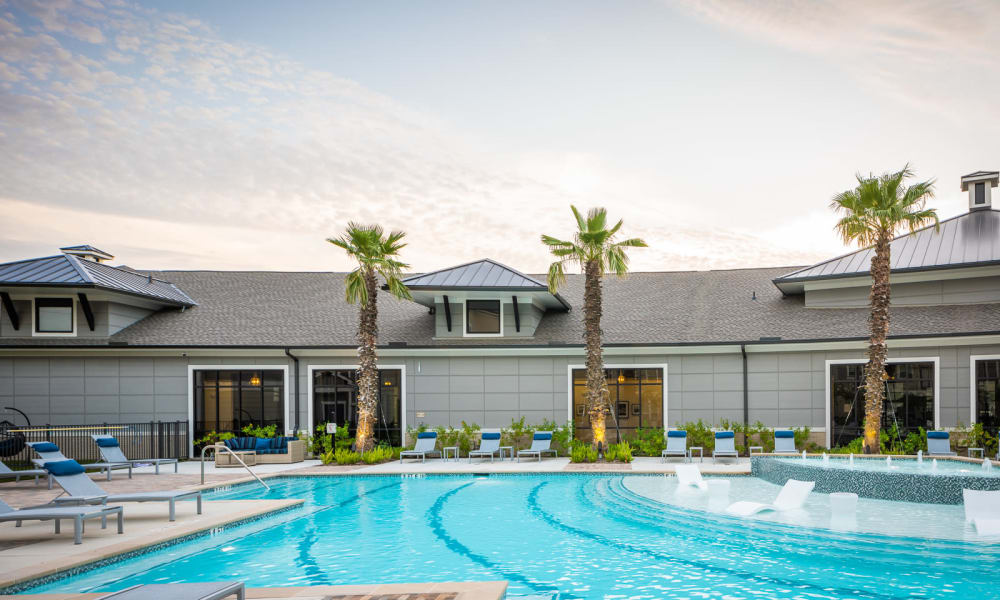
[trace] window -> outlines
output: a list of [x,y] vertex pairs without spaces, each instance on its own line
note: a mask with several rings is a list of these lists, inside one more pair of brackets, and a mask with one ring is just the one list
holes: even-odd
[[284,372],[280,370],[198,370],[194,372],[195,426],[195,436],[199,437],[209,431],[226,432],[238,432],[244,427],[251,424],[264,427],[275,424],[278,434],[284,434]]
[[499,300],[466,300],[466,334],[499,335],[501,331],[501,309]]
[[[316,370],[313,375],[313,427],[323,423],[347,424],[351,435],[355,435],[357,427],[357,406],[358,390],[356,370]],[[375,436],[378,441],[384,441],[394,446],[402,445],[401,416],[401,393],[402,373],[398,369],[379,370],[379,400],[376,410]]]
[[35,331],[39,333],[74,333],[74,317],[73,313],[74,305],[72,298],[35,298]]
[[977,205],[985,204],[985,182],[979,182],[975,184],[975,195],[974,204]]
[[975,391],[976,423],[980,423],[986,431],[994,435],[1000,430],[1000,360],[976,360],[975,365]]
[[[611,413],[607,418],[606,424],[608,439],[620,441],[634,434],[636,428],[658,428],[664,426],[663,407],[663,368],[607,368],[605,372],[611,406]],[[590,439],[590,423],[586,408],[586,369],[573,369],[572,374],[575,436],[579,439]]]
[[[910,363],[886,363],[887,376],[883,414],[882,428],[888,430],[895,424],[898,428],[899,434],[904,437],[919,428],[934,429],[934,362],[914,362]],[[865,382],[864,377],[865,363],[852,364],[835,364],[830,366],[831,380],[831,409],[832,430],[831,441],[833,446],[843,445],[862,435],[865,409]]]

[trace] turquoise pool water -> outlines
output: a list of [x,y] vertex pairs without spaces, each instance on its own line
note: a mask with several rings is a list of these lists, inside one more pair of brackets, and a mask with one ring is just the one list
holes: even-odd
[[771,459],[783,462],[804,463],[810,466],[865,471],[916,473],[927,475],[971,476],[982,477],[1000,477],[1000,465],[990,464],[990,468],[984,468],[982,463],[977,463],[946,459],[941,459],[936,461],[932,458],[925,458],[921,461],[910,458],[895,458],[888,462],[883,458],[879,459],[855,458],[852,465],[848,457],[841,455],[828,457],[826,464],[821,457],[809,457],[804,460],[800,457],[784,457]]
[[[796,599],[994,597],[1000,587],[1000,544],[826,529],[765,520],[743,520],[665,500],[669,490],[656,488],[669,478],[600,475],[474,476],[287,478],[275,480],[271,492],[249,485],[211,494],[209,499],[305,497],[307,506],[26,590],[31,593],[112,591],[140,583],[241,579],[253,587],[298,585],[507,579],[511,594],[564,599],[621,598],[792,598]],[[635,492],[652,483],[649,493]]]

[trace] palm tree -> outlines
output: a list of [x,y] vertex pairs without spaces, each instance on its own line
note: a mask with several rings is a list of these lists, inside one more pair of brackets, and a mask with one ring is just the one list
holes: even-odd
[[856,188],[838,194],[832,199],[830,207],[843,216],[834,227],[845,243],[857,243],[863,247],[874,247],[870,269],[872,280],[869,323],[870,338],[865,376],[864,450],[869,454],[878,453],[886,377],[885,366],[887,351],[886,341],[890,322],[890,242],[898,230],[905,227],[911,232],[931,222],[938,228],[938,216],[934,209],[925,208],[926,201],[934,196],[934,180],[923,181],[907,187],[903,182],[914,174],[907,164],[902,170],[879,175],[856,176],[858,184]]
[[622,224],[622,220],[609,229],[607,225],[607,211],[603,208],[593,208],[583,217],[575,206],[571,206],[578,228],[573,241],[565,241],[544,234],[540,238],[557,260],[550,265],[548,273],[549,292],[556,293],[559,285],[565,282],[565,268],[567,264],[578,264],[585,274],[584,308],[587,383],[586,394],[586,405],[593,434],[593,443],[599,445],[605,442],[606,418],[610,410],[608,389],[603,367],[601,342],[602,290],[602,278],[605,273],[613,273],[621,277],[628,273],[628,258],[625,248],[636,247],[646,247],[646,243],[638,238],[615,241]]
[[377,322],[377,297],[379,278],[383,279],[389,292],[395,297],[401,299],[412,299],[409,290],[401,281],[401,272],[410,266],[395,259],[406,244],[400,243],[405,234],[401,231],[393,231],[386,235],[380,225],[361,225],[350,221],[345,233],[338,239],[328,237],[327,241],[343,249],[359,264],[345,279],[345,297],[348,303],[359,303],[358,350],[359,361],[358,378],[358,421],[356,435],[356,449],[360,452],[369,451],[374,445],[374,430],[379,390],[376,348],[378,331]]

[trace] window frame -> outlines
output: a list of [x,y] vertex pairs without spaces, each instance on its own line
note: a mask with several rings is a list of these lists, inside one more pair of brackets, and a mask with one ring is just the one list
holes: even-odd
[[[31,329],[33,337],[76,337],[78,328],[77,307],[77,298],[73,296],[63,295],[46,295],[31,298],[32,324]],[[39,301],[53,301],[51,300],[68,301],[70,305],[71,329],[63,331],[42,331],[38,328],[40,323],[39,316],[39,308],[41,308]]]
[[977,423],[978,407],[978,397],[976,369],[977,362],[984,361],[1000,360],[1000,354],[984,354],[980,355],[972,354],[969,361],[969,376],[970,374],[969,387],[970,425]]
[[[467,298],[462,301],[462,310],[463,320],[462,327],[463,337],[503,337],[504,333],[504,301],[500,298]],[[469,327],[469,321],[468,314],[470,302],[497,302],[499,309],[499,332],[495,333],[470,333],[468,329]]]

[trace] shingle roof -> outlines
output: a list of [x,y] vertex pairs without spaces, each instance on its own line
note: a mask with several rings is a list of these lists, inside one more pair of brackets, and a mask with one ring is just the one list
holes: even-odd
[[88,260],[83,260],[71,255],[62,254],[53,256],[0,264],[0,285],[25,286],[45,286],[94,287],[148,298],[178,306],[193,306],[197,303],[183,291],[173,284],[167,281]]
[[[867,309],[807,309],[801,296],[785,297],[770,281],[790,269],[784,268],[632,274],[626,279],[606,278],[602,325],[606,345],[722,344],[759,341],[763,337],[780,337],[784,341],[863,339],[867,336]],[[344,273],[230,272],[172,271],[153,274],[171,280],[197,298],[200,305],[184,310],[161,310],[106,340],[17,338],[1,341],[0,345],[83,345],[112,343],[143,346],[356,347],[357,306],[344,303]],[[423,305],[379,295],[380,344],[405,343],[411,347],[540,346],[583,345],[582,312],[547,312],[531,339],[483,338],[435,339],[434,318]],[[996,333],[1000,328],[1000,304],[893,308],[891,336],[933,336],[959,334]],[[582,306],[583,276],[571,273],[561,291],[569,301]]]
[[[1000,264],[1000,210],[982,210],[969,212],[940,222],[939,232],[932,226],[897,237],[890,244],[891,268],[893,272],[904,272],[978,265]],[[873,248],[866,248],[782,275],[774,280],[775,285],[811,280],[858,276],[869,273]]]
[[543,290],[548,289],[546,285],[507,266],[488,259],[483,259],[457,266],[407,277],[402,281],[411,289],[446,289],[532,289]]

